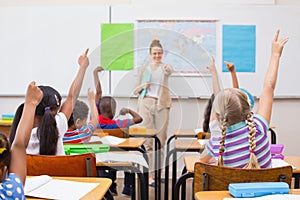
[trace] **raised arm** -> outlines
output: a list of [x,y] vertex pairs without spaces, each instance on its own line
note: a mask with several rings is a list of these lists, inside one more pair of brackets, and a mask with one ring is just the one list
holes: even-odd
[[207,67],[210,71],[212,75],[213,92],[216,95],[220,90],[220,86],[218,78],[218,74],[215,66],[215,61],[213,55],[211,61],[211,62]]
[[233,87],[234,88],[239,88],[238,80],[237,77],[234,65],[234,63],[230,62],[225,62],[226,66],[226,68],[230,71],[232,79]]
[[128,108],[122,108],[120,111],[120,115],[124,115],[128,113],[133,117],[130,121],[130,125],[141,123],[143,119],[142,118],[138,113]]
[[63,104],[61,110],[65,115],[68,121],[72,113],[74,106],[79,95],[86,70],[89,64],[89,60],[87,56],[89,49],[86,49],[85,53],[79,57],[78,62],[78,63],[80,67],[70,87],[66,101]]
[[94,83],[96,90],[95,103],[98,104],[99,104],[100,100],[102,96],[102,90],[101,83],[99,79],[98,73],[99,73],[104,70],[101,66],[99,66],[95,68],[93,72],[94,79]]
[[24,106],[23,113],[17,128],[15,138],[12,144],[11,151],[10,173],[14,173],[20,177],[24,186],[25,180],[27,171],[26,166],[26,148],[28,144],[33,126],[34,117],[36,108],[43,96],[43,92],[35,84],[35,82],[31,82],[28,87],[26,93]]
[[98,124],[98,112],[95,102],[95,93],[90,89],[88,89],[88,99],[91,111],[92,117],[91,121],[96,128]]
[[268,69],[266,74],[264,80],[263,90],[260,97],[259,102],[257,113],[261,115],[265,118],[268,123],[270,123],[271,114],[273,101],[274,93],[274,89],[275,89],[278,72],[279,63],[282,52],[284,46],[287,42],[289,38],[278,38],[279,36],[279,30],[277,30],[274,38],[272,42],[272,48],[270,60]]

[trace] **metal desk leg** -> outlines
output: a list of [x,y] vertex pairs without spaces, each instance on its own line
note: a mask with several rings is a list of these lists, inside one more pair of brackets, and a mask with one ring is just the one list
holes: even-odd
[[297,189],[299,189],[299,185],[300,173],[293,173],[293,176],[295,180],[294,188]]
[[169,183],[168,178],[169,180],[169,157],[173,154],[174,150],[173,148],[171,151],[167,152],[166,158],[165,161],[165,181],[166,179],[165,184],[164,199],[167,200],[168,200],[168,195]]
[[[182,200],[185,199],[186,193],[186,184],[185,180],[182,184],[181,189],[181,198]],[[186,167],[185,166],[182,171],[182,175],[183,175],[188,172],[187,171]]]
[[[173,197],[174,200],[179,200],[179,194],[180,186],[184,183],[185,183],[188,178],[190,178],[194,177],[194,173],[186,173],[182,175],[178,180],[175,185]],[[182,199],[186,199],[185,197]],[[183,188],[182,189],[183,191]]]
[[175,135],[172,135],[167,141],[166,145],[167,145],[166,153],[167,152],[169,152],[169,148],[170,150],[169,145],[173,138],[175,138]]
[[172,170],[172,200],[174,197],[174,191],[175,193],[174,188],[176,183],[177,175],[177,153],[176,149],[174,149],[173,154]]

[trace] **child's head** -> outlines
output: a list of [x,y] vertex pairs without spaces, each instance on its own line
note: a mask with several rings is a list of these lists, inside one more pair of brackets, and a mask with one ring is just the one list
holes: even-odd
[[[56,123],[55,116],[60,109],[62,97],[55,89],[49,86],[39,86],[43,93],[43,97],[41,101],[38,105],[35,112],[35,124],[37,124],[37,134],[39,138],[40,142],[40,155],[55,155],[57,146],[58,136],[59,135]],[[21,104],[16,111],[14,121],[12,125],[11,133],[10,138],[10,145],[13,142],[16,132],[17,127],[21,118],[23,109],[23,104]]]
[[45,112],[45,111],[49,110],[51,113],[56,114],[60,108],[62,98],[58,91],[53,88],[49,86],[39,86],[43,93],[43,98],[39,105],[37,106],[36,111],[36,115],[39,116],[43,116]]
[[229,88],[221,91],[216,96],[213,104],[213,108],[216,114],[217,119],[221,125],[222,133],[220,144],[218,165],[223,165],[223,153],[225,149],[225,145],[226,127],[230,126],[243,121],[247,123],[249,131],[250,158],[249,164],[245,167],[253,168],[257,168],[258,164],[257,160],[254,153],[254,150],[256,146],[255,140],[256,128],[252,118],[252,114],[248,100],[247,96],[244,92],[239,89],[233,88]]
[[238,89],[234,88],[229,88],[223,90],[219,92],[215,98],[213,105],[213,108],[216,114],[217,118],[221,125],[225,123],[228,127],[239,122],[244,121],[247,119],[247,115],[252,112],[251,111],[248,101],[248,99],[244,92]]
[[74,107],[73,112],[68,122],[68,126],[74,130],[76,129],[80,129],[83,126],[87,124],[88,115],[89,111],[89,106],[88,108],[87,104],[82,101],[77,100]]
[[99,107],[100,109],[101,114],[106,117],[112,119],[113,119],[114,116],[116,111],[116,102],[114,98],[109,96],[105,96],[101,98]]
[[9,168],[11,157],[10,149],[10,145],[8,141],[6,136],[4,134],[0,133],[0,178],[2,183],[3,181],[6,177],[6,173]]

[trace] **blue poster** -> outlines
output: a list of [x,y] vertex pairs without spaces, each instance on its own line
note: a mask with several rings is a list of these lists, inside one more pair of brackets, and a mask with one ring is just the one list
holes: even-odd
[[222,72],[228,72],[225,65],[224,61],[231,62],[235,63],[235,68],[237,72],[255,72],[256,48],[256,25],[223,25],[223,51],[222,53],[223,57]]

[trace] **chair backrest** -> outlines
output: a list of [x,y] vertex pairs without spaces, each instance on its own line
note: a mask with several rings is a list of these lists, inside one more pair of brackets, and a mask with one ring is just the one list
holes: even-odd
[[95,134],[100,135],[104,133],[108,133],[108,135],[109,135],[121,138],[127,138],[129,137],[128,133],[128,129],[101,129],[97,128],[94,133]]
[[33,155],[27,154],[27,175],[34,176],[42,175],[57,176],[61,176],[84,177],[89,177],[87,176],[95,177],[97,176],[96,169],[96,159],[94,153],[84,153],[86,154],[72,155],[57,156],[47,155]]
[[283,181],[289,184],[290,187],[292,176],[292,167],[288,166],[276,168],[262,169],[242,169],[238,168],[224,167],[197,162],[194,166],[194,193],[207,190],[212,191],[228,190],[228,185],[231,183],[254,182],[276,182]]

